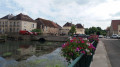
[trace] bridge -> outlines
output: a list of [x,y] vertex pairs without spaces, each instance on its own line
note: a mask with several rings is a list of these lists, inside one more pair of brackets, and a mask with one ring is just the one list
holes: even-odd
[[68,40],[68,36],[42,36],[38,35],[36,36],[32,36],[32,40],[40,40],[53,41],[63,41],[63,42]]
[[63,41],[63,42],[67,41],[69,37],[67,36],[52,36],[48,35],[50,36],[45,35],[47,36],[41,35],[8,35],[8,38],[10,38],[14,40],[37,40],[44,41],[42,40],[51,41]]

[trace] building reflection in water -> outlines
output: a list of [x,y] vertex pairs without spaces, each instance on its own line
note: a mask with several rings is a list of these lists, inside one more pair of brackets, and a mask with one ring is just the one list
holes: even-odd
[[56,49],[57,47],[61,46],[62,42],[46,42],[42,43],[37,41],[7,41],[9,42],[1,43],[0,44],[0,56],[1,56],[5,58],[10,58],[20,61],[21,60],[25,60],[29,57],[33,55],[39,56],[45,54],[49,53]]

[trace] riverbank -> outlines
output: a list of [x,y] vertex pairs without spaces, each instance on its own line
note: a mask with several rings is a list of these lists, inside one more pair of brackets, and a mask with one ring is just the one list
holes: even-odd
[[66,61],[64,57],[62,56],[61,55],[61,48],[58,48],[52,52],[48,54],[45,54],[41,56],[38,56],[38,57],[34,55],[30,57],[26,60],[22,61],[19,62],[11,59],[12,60],[7,60],[3,59],[2,57],[2,60],[4,60],[4,64],[3,62],[0,62],[0,67],[6,66],[7,67],[14,67],[12,66],[17,67],[67,67],[68,66]]

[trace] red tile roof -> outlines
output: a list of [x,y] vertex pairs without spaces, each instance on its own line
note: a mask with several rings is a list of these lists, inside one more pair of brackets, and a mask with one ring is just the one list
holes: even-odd
[[62,27],[58,24],[56,22],[56,24],[60,30]]
[[108,27],[107,26],[106,31],[110,31],[110,27]]
[[21,13],[10,19],[11,20],[22,20],[26,21],[35,22],[34,20],[27,15],[25,15]]
[[111,25],[114,31],[117,31],[118,29],[118,25],[120,25],[120,20],[112,20]]
[[10,19],[14,17],[14,15],[12,14],[8,14],[10,15],[7,15],[1,18],[2,19]]
[[40,18],[37,18],[36,21],[38,23],[42,24],[42,25],[51,27],[58,28],[58,26],[56,25],[57,24],[52,21]]
[[80,24],[76,24],[76,28],[85,28]]
[[70,27],[74,24],[68,22],[64,25],[62,26],[64,27]]

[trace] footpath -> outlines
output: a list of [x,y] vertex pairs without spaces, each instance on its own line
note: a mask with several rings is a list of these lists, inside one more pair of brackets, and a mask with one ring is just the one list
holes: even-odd
[[107,54],[104,44],[101,40],[100,40],[97,46],[95,54],[93,57],[93,61],[91,63],[90,67],[111,67],[111,65],[108,57]]

